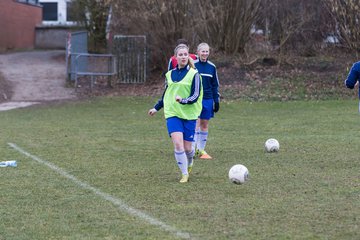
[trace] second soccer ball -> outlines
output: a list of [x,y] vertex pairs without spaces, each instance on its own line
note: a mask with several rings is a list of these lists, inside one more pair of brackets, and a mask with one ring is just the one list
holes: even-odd
[[275,138],[272,138],[268,139],[265,143],[265,148],[266,152],[270,152],[268,153],[274,152],[278,152],[280,147],[280,145],[278,141],[279,140],[273,139]]
[[236,164],[230,168],[228,175],[229,179],[232,183],[238,184],[242,184],[246,182],[249,178],[249,172],[247,168],[243,165],[239,164]]

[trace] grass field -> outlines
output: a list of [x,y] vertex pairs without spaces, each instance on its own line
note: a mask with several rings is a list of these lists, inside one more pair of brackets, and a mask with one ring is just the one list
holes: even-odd
[[[18,160],[18,168],[0,168],[0,239],[225,239],[360,239],[360,204],[359,117],[356,100],[330,101],[266,102],[259,103],[235,102],[222,103],[219,114],[211,122],[207,151],[213,156],[214,160],[196,160],[189,184],[178,184],[180,175],[173,156],[173,148],[167,133],[162,111],[152,118],[146,115],[155,102],[155,98],[142,98],[122,97],[97,99],[92,101],[30,107],[0,113],[0,160]],[[227,175],[230,167],[240,162],[250,170],[250,181],[243,185],[229,183]],[[264,152],[264,141],[272,136],[280,141],[280,152],[270,154]]]

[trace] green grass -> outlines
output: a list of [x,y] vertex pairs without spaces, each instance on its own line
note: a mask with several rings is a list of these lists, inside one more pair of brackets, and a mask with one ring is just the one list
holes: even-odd
[[[0,239],[177,239],[174,234],[123,211],[90,190],[81,188],[78,184],[10,147],[7,143],[13,143],[40,159],[52,163],[83,182],[173,227],[179,231],[190,233],[195,239],[360,239],[360,206],[359,116],[355,100],[328,101],[268,102],[232,102],[222,103],[220,111],[211,122],[207,150],[215,159],[211,161],[196,160],[189,184],[178,184],[180,174],[173,156],[173,148],[167,133],[162,111],[152,118],[147,116],[148,111],[157,99],[123,97],[97,99],[92,101],[30,107],[0,113],[0,160],[18,160],[18,168],[0,168]],[[231,166],[239,163],[245,165],[250,170],[250,181],[243,185],[229,183],[227,175]],[[264,153],[264,141],[272,136],[280,141],[280,151],[274,154]]]

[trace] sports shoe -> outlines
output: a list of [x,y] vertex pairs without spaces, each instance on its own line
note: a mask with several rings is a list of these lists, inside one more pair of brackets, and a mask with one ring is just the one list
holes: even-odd
[[189,180],[189,175],[187,174],[183,174],[181,179],[180,182],[181,183],[187,183]]
[[212,157],[203,150],[204,151],[201,151],[199,155],[200,159],[212,159]]
[[200,156],[200,152],[197,148],[194,155],[194,159],[195,157],[199,157]]
[[192,164],[188,166],[188,173],[190,174],[192,170],[193,164]]

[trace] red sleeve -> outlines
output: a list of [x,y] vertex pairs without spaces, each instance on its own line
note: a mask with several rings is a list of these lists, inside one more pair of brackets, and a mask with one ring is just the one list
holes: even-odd
[[172,56],[171,59],[172,69],[174,69],[177,65],[177,60],[175,56]]
[[189,54],[192,59],[195,60],[197,59],[197,56],[194,54],[190,54],[192,53]]

